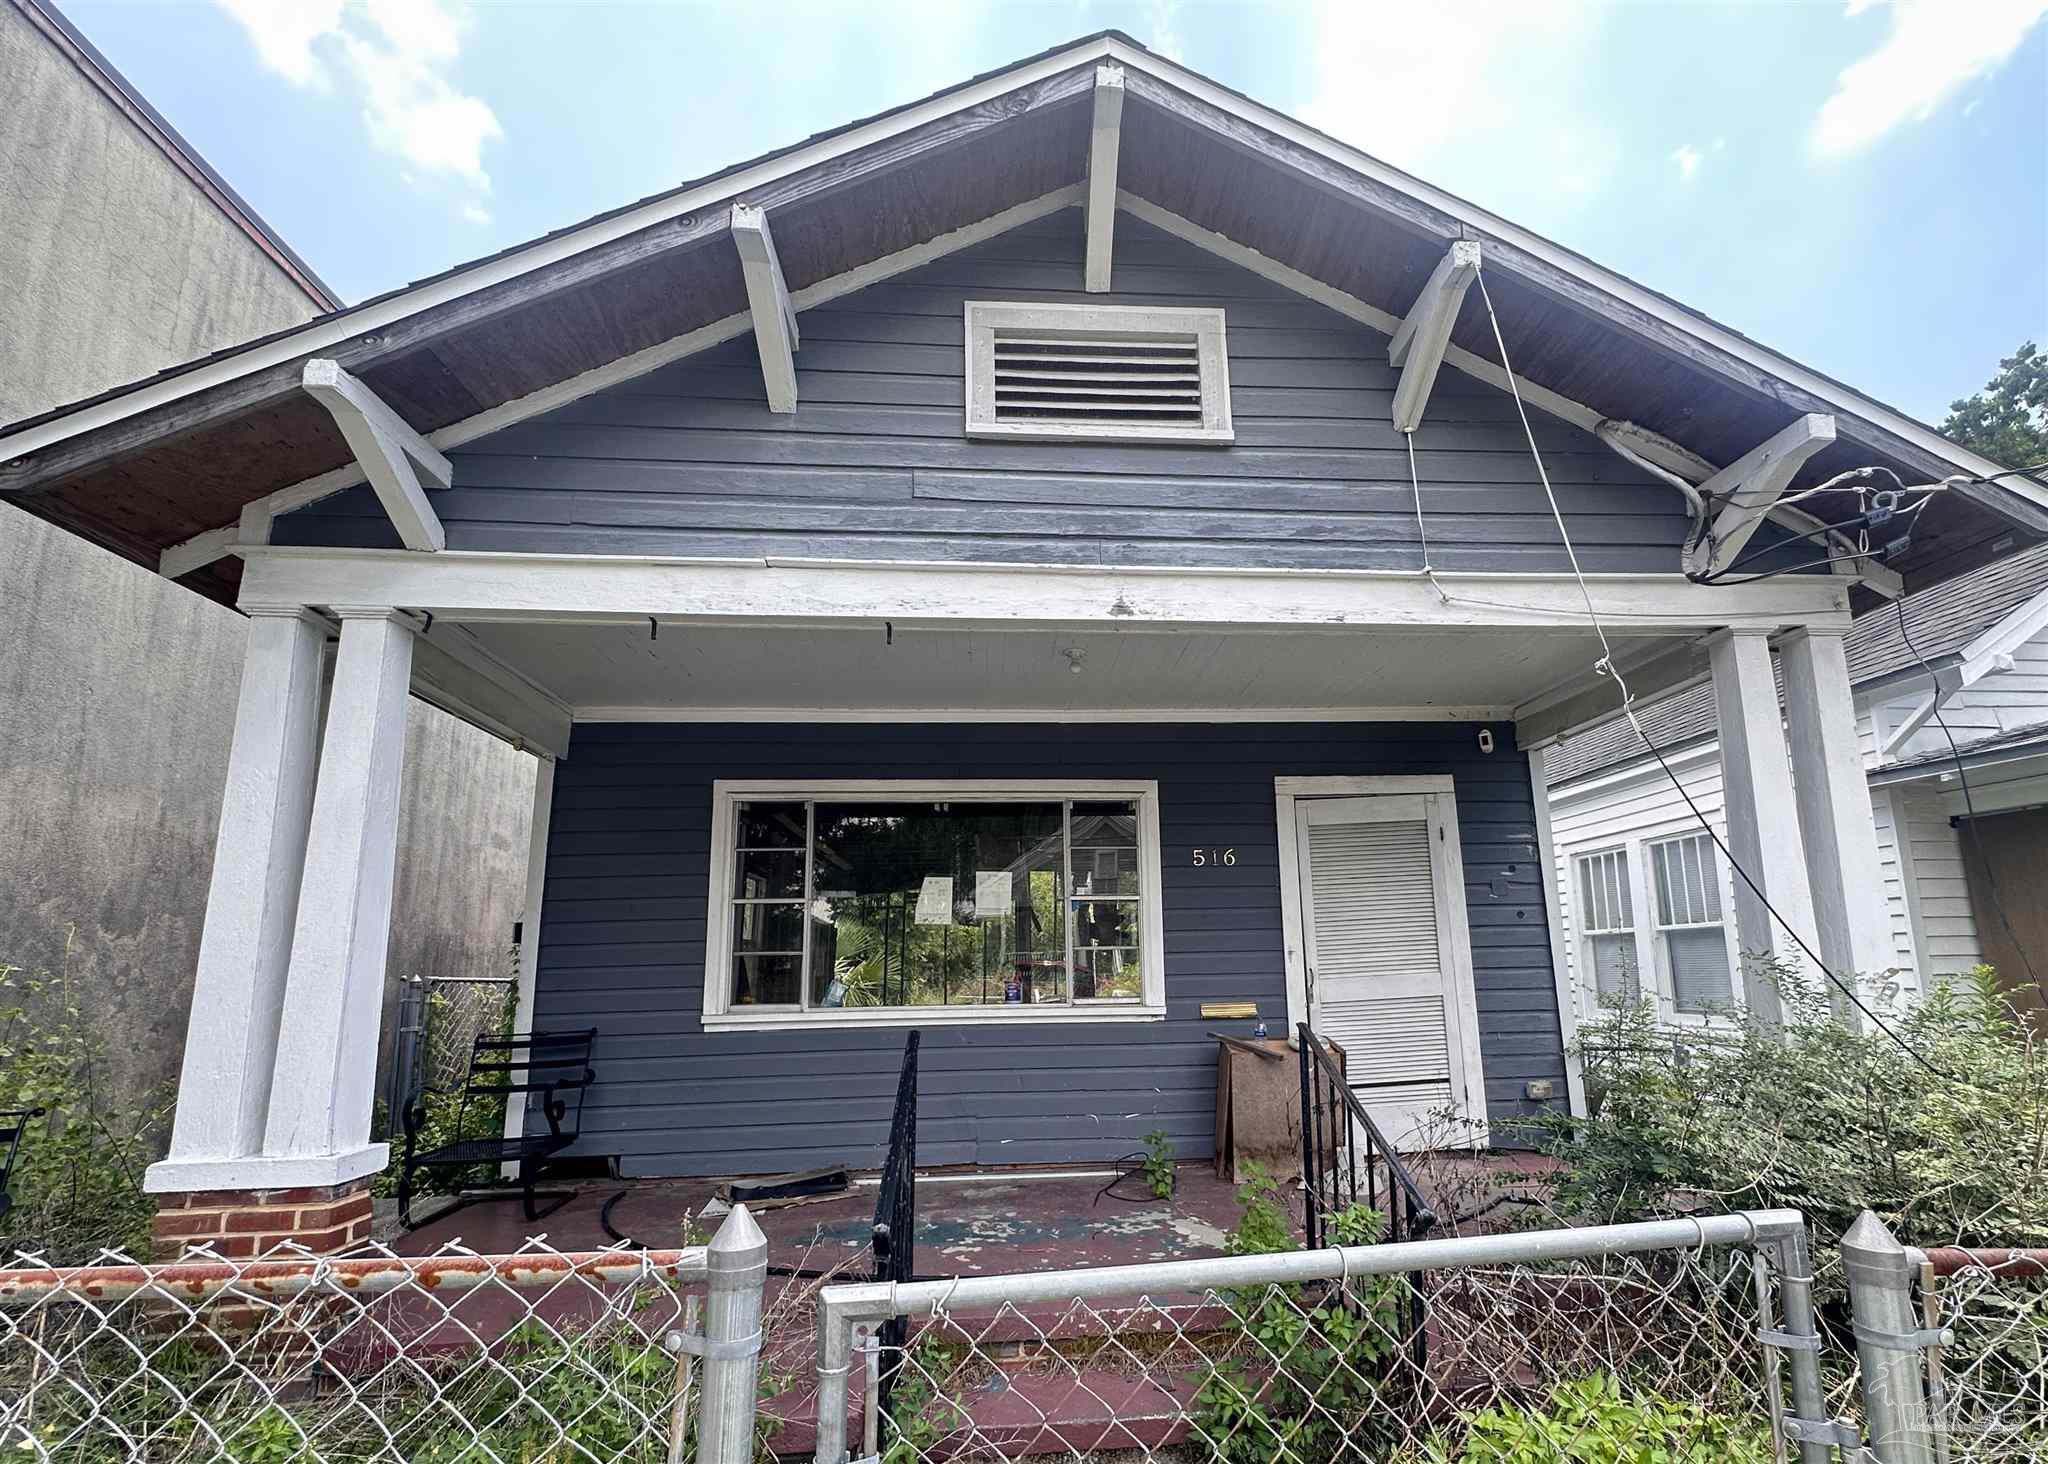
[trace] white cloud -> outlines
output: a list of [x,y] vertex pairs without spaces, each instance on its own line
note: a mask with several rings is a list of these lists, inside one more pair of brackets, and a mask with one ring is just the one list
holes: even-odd
[[1179,24],[1181,5],[1180,0],[1149,0],[1147,8],[1147,29],[1141,39],[1153,50],[1176,64],[1185,64],[1185,40]]
[[344,80],[361,96],[365,127],[374,144],[410,165],[401,175],[410,183],[420,176],[454,181],[471,197],[462,206],[465,218],[487,217],[475,197],[489,192],[490,180],[482,159],[483,145],[503,139],[503,129],[488,103],[461,90],[451,76],[460,55],[465,14],[444,0],[216,0],[243,25],[264,64],[297,85],[327,87]]
[[1680,145],[1669,154],[1669,158],[1676,168],[1681,181],[1687,183],[1693,182],[1706,155],[1689,143]]
[[1325,0],[1316,7],[1309,41],[1317,82],[1300,115],[1319,128],[1381,159],[1457,186],[1451,154],[1512,135],[1531,172],[1569,195],[1590,196],[1604,188],[1621,161],[1622,141],[1598,115],[1599,93],[1583,76],[1591,40],[1605,19],[1594,0],[1469,0],[1453,5],[1418,5],[1399,0]]
[[[1809,141],[1813,152],[1823,157],[1841,156],[1863,148],[1900,125],[1927,120],[1959,87],[1993,70],[2011,55],[2031,28],[2048,10],[2048,0],[1897,0],[1889,8],[1890,32],[1877,49],[1846,67],[1816,118]],[[1848,7],[1850,16],[1871,7],[1870,0],[1857,0]]]

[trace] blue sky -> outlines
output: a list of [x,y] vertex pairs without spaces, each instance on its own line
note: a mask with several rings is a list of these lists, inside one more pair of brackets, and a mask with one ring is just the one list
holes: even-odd
[[1250,5],[1168,0],[1023,4],[459,4],[452,0],[230,0],[116,4],[70,0],[65,12],[345,299],[357,300],[1103,27],[1117,27],[1182,62],[1619,270],[1913,414],[1935,420],[2023,339],[2048,337],[2048,0],[1704,4],[1555,0]]

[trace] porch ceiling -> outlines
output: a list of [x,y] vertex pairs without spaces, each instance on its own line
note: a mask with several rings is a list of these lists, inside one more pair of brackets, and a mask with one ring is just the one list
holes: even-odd
[[657,635],[646,623],[477,623],[464,627],[488,652],[570,706],[581,720],[641,720],[810,712],[929,716],[941,713],[1085,716],[1098,713],[1181,712],[1229,714],[1395,711],[1404,716],[1493,717],[1587,671],[1600,652],[1591,634],[1565,631],[1331,629],[1276,633],[970,628],[864,625],[661,624]]

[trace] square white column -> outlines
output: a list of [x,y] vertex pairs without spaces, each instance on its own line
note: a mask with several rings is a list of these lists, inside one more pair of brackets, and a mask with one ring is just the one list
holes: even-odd
[[[1729,852],[1768,898],[1769,903],[1809,944],[1815,939],[1812,901],[1767,632],[1732,628],[1717,632],[1706,641],[1716,698]],[[1766,906],[1765,901],[1738,872],[1734,879],[1735,911],[1739,948],[1746,955],[1768,952],[1815,976],[1797,943]],[[1766,981],[1745,979],[1745,1000],[1766,1021],[1782,1020],[1780,996]]]
[[[1805,847],[1819,954],[1831,969],[1843,977],[1876,977],[1895,965],[1870,793],[1864,768],[1842,631],[1798,629],[1786,634],[1779,644],[1784,680],[1785,714],[1798,813]],[[1844,1000],[1839,1007],[1853,1013]]]
[[332,607],[342,626],[311,823],[263,1148],[267,1185],[333,1185],[380,1170],[389,1146],[369,1143],[376,1056],[389,937],[413,634],[405,617],[389,607]]
[[249,619],[246,647],[168,1158],[148,1169],[144,1187],[152,1193],[235,1187],[238,1162],[262,1149],[315,784],[325,622],[300,606],[245,606]]

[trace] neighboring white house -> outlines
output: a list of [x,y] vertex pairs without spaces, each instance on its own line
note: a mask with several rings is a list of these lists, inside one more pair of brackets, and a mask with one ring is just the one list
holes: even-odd
[[[1897,606],[1874,610],[1859,619],[1845,640],[1883,875],[1895,969],[1875,985],[1910,995],[1926,990],[1929,979],[1989,960],[2037,1007],[2043,958],[2038,871],[2048,836],[2048,549],[2035,547],[1906,599],[1903,635]],[[1705,682],[1646,706],[1639,715],[1672,769],[1669,775],[1619,716],[1553,746],[1546,770],[1564,952],[1581,1016],[1629,991],[1653,993],[1665,1018],[1677,1025],[1703,1023],[1744,995],[1734,922],[1734,874],[1673,782],[1673,774],[1724,841],[1723,792],[1713,685]]]

